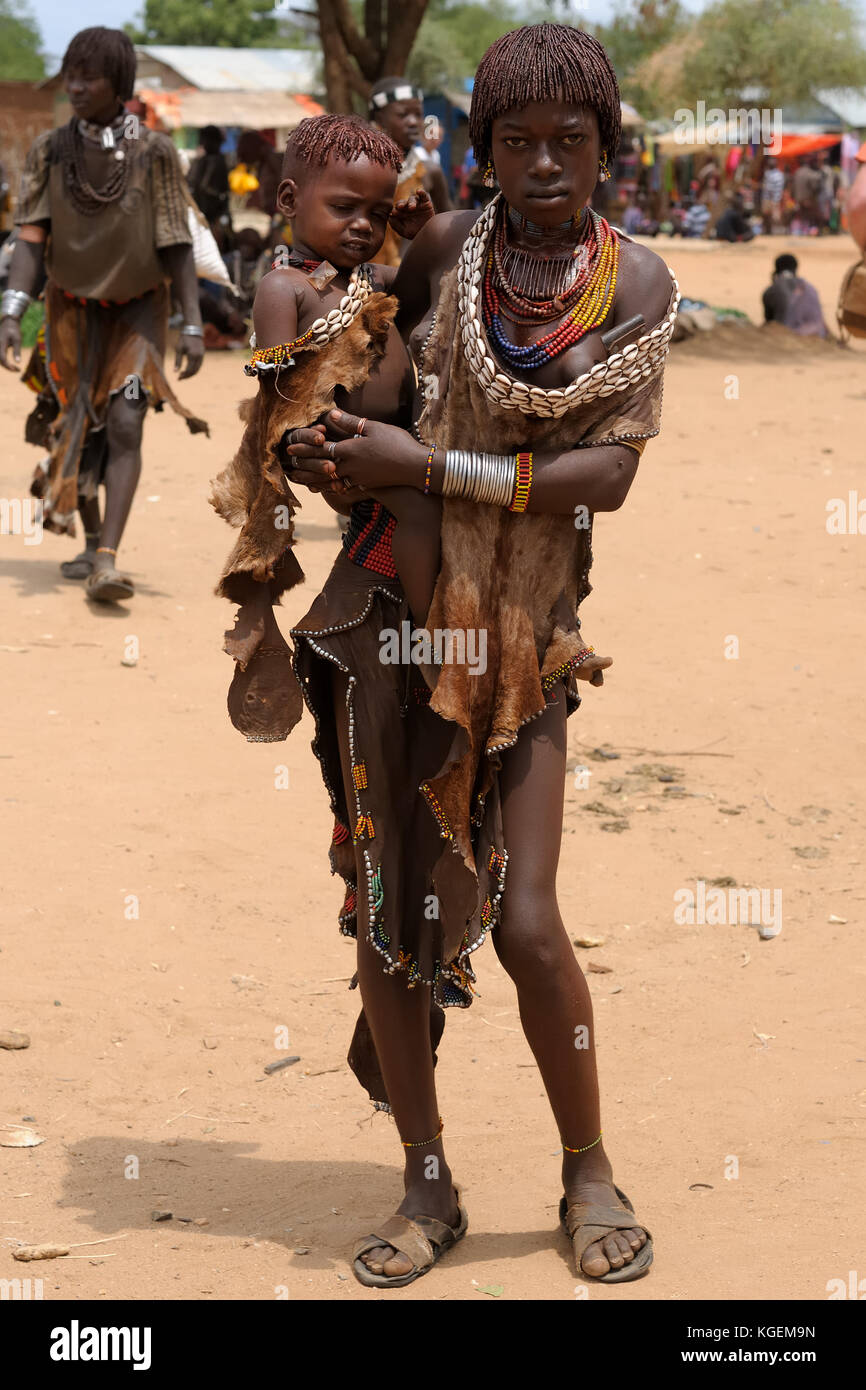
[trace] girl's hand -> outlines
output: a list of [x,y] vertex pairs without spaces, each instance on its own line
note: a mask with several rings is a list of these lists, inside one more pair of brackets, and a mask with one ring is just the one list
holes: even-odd
[[[391,486],[410,486],[422,489],[428,450],[407,432],[398,427],[364,419],[335,410],[327,416],[327,426],[330,442],[322,446],[300,443],[289,446],[286,451],[289,456],[303,461],[302,469],[320,473],[327,480],[348,482],[351,487],[368,491]],[[358,426],[363,426],[363,433],[359,434]]]
[[414,194],[395,203],[389,218],[390,225],[397,235],[408,240],[412,240],[435,214],[435,210],[429,195],[423,188]]

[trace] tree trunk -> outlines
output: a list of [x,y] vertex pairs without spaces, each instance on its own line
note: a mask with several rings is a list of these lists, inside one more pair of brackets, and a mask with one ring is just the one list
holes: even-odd
[[316,0],[324,62],[324,79],[329,111],[351,113],[355,108],[353,93],[365,102],[372,85],[383,76],[403,75],[429,0],[364,0],[364,32],[359,29],[348,0]]

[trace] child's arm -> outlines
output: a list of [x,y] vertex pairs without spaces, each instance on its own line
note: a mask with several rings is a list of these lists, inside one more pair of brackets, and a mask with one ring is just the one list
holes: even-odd
[[298,335],[298,327],[306,284],[304,277],[292,266],[271,271],[260,282],[256,294],[253,309],[253,321],[257,348],[266,348],[294,341]]

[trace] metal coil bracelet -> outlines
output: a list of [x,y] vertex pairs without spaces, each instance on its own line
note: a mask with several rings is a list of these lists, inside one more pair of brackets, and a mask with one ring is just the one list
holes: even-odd
[[445,467],[441,495],[464,498],[486,504],[505,507],[511,502],[516,487],[517,465],[515,457],[461,450],[446,450],[445,455]]

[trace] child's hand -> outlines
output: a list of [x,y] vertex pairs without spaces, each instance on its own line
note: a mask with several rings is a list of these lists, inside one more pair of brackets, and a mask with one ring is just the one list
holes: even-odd
[[390,225],[399,237],[412,240],[418,233],[436,213],[429,195],[423,188],[409,197],[399,200],[394,206],[389,219]]

